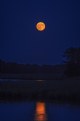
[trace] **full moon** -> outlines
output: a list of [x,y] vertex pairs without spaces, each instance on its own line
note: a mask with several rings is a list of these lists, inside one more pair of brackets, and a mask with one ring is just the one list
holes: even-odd
[[39,31],[41,31],[45,30],[45,23],[43,22],[38,22],[36,25],[36,29]]

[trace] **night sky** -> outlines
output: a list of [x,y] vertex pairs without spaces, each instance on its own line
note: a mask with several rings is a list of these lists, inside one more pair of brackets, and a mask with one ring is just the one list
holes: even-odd
[[[0,6],[1,11],[0,24],[1,24],[0,31],[0,59],[7,61],[15,62],[20,63],[41,64],[59,64],[63,63],[63,55],[65,50],[70,47],[80,47],[80,0],[32,0],[3,0]],[[45,30],[41,32],[37,31],[35,27],[37,22],[40,22],[38,21],[42,21],[46,23],[46,28]]]

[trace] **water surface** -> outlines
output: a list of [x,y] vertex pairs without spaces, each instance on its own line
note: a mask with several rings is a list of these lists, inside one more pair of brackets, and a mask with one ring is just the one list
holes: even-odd
[[17,102],[15,103],[0,103],[0,121],[33,121],[34,113],[34,103],[32,102],[33,103],[29,102]]
[[[34,121],[35,117],[36,109],[39,110],[36,112],[40,113],[38,112],[46,113],[47,118],[48,120],[46,121],[80,121],[80,106],[76,105],[65,104],[61,104],[47,103],[42,103],[42,104],[38,102],[14,102],[12,103],[0,103],[0,121]],[[44,107],[45,105],[45,109]],[[36,107],[37,106],[39,107]]]
[[51,103],[47,104],[47,108],[48,116],[49,121],[80,121],[80,106],[78,105],[64,104],[49,104]]

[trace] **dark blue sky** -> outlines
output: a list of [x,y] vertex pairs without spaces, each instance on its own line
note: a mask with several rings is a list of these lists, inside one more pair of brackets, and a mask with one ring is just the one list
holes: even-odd
[[[78,0],[30,0],[4,0],[1,5],[1,17],[0,21],[1,25],[0,32],[1,33],[0,40],[0,58],[7,61],[11,61],[19,63],[23,63],[42,64],[56,64],[63,63],[63,54],[67,47],[80,47],[80,1]],[[46,24],[46,30],[42,32],[37,31],[35,27],[35,26],[38,21],[44,21]]]

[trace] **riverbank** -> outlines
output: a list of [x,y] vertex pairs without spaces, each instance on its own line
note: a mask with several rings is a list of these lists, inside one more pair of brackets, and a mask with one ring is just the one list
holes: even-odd
[[1,79],[0,84],[0,100],[12,101],[29,100],[39,100],[52,101],[59,102],[57,101],[65,102],[80,103],[80,79],[78,78],[74,79],[70,79],[60,80],[22,80],[6,79]]

